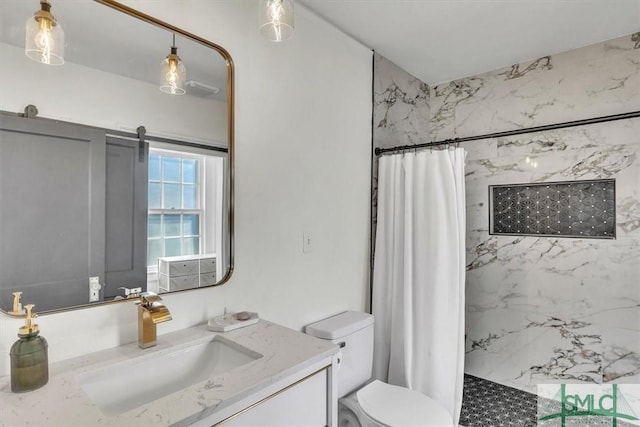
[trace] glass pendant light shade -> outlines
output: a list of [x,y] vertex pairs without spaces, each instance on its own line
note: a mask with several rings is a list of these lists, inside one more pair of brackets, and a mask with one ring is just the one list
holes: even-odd
[[260,30],[263,36],[272,41],[279,42],[289,39],[293,35],[294,27],[294,10],[293,0],[260,0]]
[[51,6],[47,0],[41,0],[41,10],[37,11],[34,16],[29,18],[26,23],[25,50],[25,54],[34,61],[49,65],[60,65],[64,64],[64,33],[61,26],[50,12]]
[[186,73],[186,68],[177,53],[177,47],[173,46],[171,48],[171,53],[161,62],[161,79],[160,90],[166,93],[174,95],[182,95],[186,93],[185,87]]

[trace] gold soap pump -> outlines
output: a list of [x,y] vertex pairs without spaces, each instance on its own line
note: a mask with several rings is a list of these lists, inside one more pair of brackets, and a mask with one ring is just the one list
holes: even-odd
[[34,390],[43,386],[48,383],[48,344],[44,337],[39,336],[39,326],[32,321],[38,316],[33,313],[34,304],[28,304],[24,306],[26,312],[25,325],[20,328],[18,332],[19,339],[14,343],[10,350],[11,368],[11,390],[14,392],[24,392]]

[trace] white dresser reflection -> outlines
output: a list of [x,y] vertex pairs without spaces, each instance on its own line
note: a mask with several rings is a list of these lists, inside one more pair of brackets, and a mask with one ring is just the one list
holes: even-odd
[[192,255],[158,258],[158,269],[159,289],[161,293],[181,290],[212,285],[216,283],[216,254],[201,254],[199,255]]

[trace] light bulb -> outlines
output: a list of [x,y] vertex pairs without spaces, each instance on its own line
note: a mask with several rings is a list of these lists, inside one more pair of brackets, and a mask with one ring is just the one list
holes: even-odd
[[186,93],[184,86],[186,75],[186,68],[177,54],[177,49],[174,45],[171,49],[171,53],[161,62],[161,81],[160,90],[171,95],[182,95]]
[[50,21],[46,19],[41,19],[39,22],[40,29],[36,35],[34,40],[36,45],[41,52],[40,61],[46,64],[51,64],[51,51],[54,44],[53,35],[52,37],[51,28],[52,26]]
[[269,7],[269,15],[271,19],[271,24],[273,28],[274,33],[276,36],[276,41],[282,41],[282,24],[281,19],[285,14],[283,6],[281,1],[273,1]]
[[277,42],[284,41],[292,36],[294,27],[293,4],[293,0],[261,0],[260,19],[260,29],[263,35],[270,40]]
[[179,78],[177,70],[177,61],[173,58],[169,58],[169,71],[167,72],[166,79],[170,87],[171,94],[176,94],[178,87],[178,80]]
[[60,65],[64,64],[64,33],[60,25],[50,12],[51,5],[45,0],[41,0],[41,9],[28,19],[26,25],[25,48],[25,54],[34,61],[49,65]]

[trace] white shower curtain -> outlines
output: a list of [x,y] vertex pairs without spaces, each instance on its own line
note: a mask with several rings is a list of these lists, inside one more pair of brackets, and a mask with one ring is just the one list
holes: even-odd
[[424,393],[438,402],[450,412],[457,427],[462,403],[464,347],[465,247],[465,196],[464,177],[465,151],[461,148],[428,151],[382,156],[379,162],[377,224],[373,280],[373,312],[375,320],[374,376],[380,380]]

